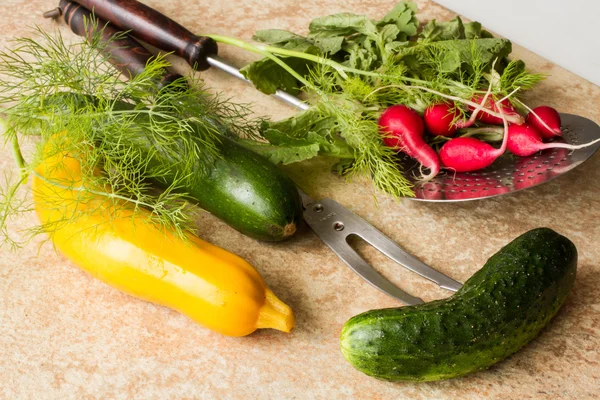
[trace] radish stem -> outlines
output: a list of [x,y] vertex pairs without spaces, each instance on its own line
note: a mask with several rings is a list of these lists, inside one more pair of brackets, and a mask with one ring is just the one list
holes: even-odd
[[498,127],[481,127],[479,128],[470,128],[465,130],[465,134],[460,136],[470,136],[485,132],[492,132],[498,134],[503,134],[504,130],[504,128]]
[[222,42],[228,44],[253,52],[260,54],[270,59],[279,65],[305,86],[312,87],[308,81],[281,60],[273,55],[274,51],[269,51],[272,49],[278,49],[270,46],[256,46],[238,39],[217,35],[204,35],[211,38],[218,42]]
[[[336,62],[326,58],[306,53],[265,45],[255,45],[235,38],[218,35],[212,35],[203,35],[211,38],[216,41],[227,44],[266,56],[270,53],[271,57],[274,54],[305,59],[311,61],[334,68],[344,80],[348,78],[346,71],[364,75],[376,77],[381,76],[378,74],[373,72],[369,72],[343,66]],[[294,77],[298,78],[297,74],[294,70]],[[301,77],[300,81],[304,83]]]
[[[476,107],[473,111],[470,118],[465,122],[461,122],[457,123],[458,128],[463,128],[468,127],[474,124],[476,120],[476,118],[479,113],[484,107],[490,94],[491,94],[492,85],[492,81],[490,79],[489,83],[488,88],[481,102],[481,107]],[[492,65],[493,69],[496,61],[495,59]]]
[[[11,142],[13,155],[17,164],[19,168],[22,180],[23,178],[24,180],[27,176],[26,172],[27,164],[22,154],[16,133],[14,133],[11,138]],[[7,123],[4,118],[0,117],[0,128],[3,132],[6,131],[6,127]]]

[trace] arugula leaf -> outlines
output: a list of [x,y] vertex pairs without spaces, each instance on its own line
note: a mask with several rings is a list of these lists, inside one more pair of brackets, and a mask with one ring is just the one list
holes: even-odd
[[280,29],[270,29],[266,30],[260,30],[255,32],[252,39],[258,42],[272,45],[276,45],[280,44],[284,45],[291,41],[296,40],[301,41],[306,39],[301,36],[289,31]]
[[342,48],[343,43],[345,38],[343,36],[331,37],[317,37],[319,36],[311,38],[314,40],[314,44],[320,49],[323,54],[333,55],[339,52]]
[[377,28],[375,24],[369,20],[366,16],[349,13],[340,13],[332,15],[317,18],[312,21],[309,26],[309,38],[318,37],[336,37],[341,36],[343,37],[358,33],[374,38],[377,36]]
[[352,148],[336,135],[337,123],[334,117],[323,117],[317,109],[309,109],[289,118],[278,122],[264,121],[261,126],[260,133],[262,137],[268,140],[269,144],[257,142],[252,143],[244,142],[243,144],[266,157],[272,162],[286,164],[297,162],[312,158],[318,155],[325,155],[348,159],[353,158],[354,152]]
[[347,60],[342,64],[353,68],[365,70],[373,70],[379,59],[373,52],[365,49],[358,46],[355,46],[350,52]]
[[493,36],[489,31],[483,30],[481,24],[478,22],[474,21],[464,25],[466,39],[489,38],[493,38]]
[[310,159],[319,155],[320,145],[317,143],[311,143],[306,140],[297,139],[295,144],[291,144],[275,145],[271,143],[263,143],[250,140],[243,140],[239,143],[266,158],[271,162],[275,164],[283,164],[285,165]]
[[400,30],[397,25],[393,24],[385,24],[381,29],[379,33],[381,37],[385,43],[390,43],[396,40],[397,37],[400,32]]
[[334,127],[335,121],[328,117],[323,118],[320,112],[310,107],[309,109],[298,113],[291,117],[280,121],[263,121],[260,128],[261,132],[263,132],[269,129],[277,130],[292,138],[305,138],[307,135],[307,128],[311,131],[317,132],[322,136],[327,135],[330,130]]
[[[299,93],[299,82],[279,65],[269,58],[265,58],[249,64],[240,70],[244,77],[252,82],[257,89],[266,94],[274,94],[278,88],[293,94]],[[319,54],[319,49],[306,40],[299,40],[295,38],[285,43],[282,47],[288,49],[311,54]],[[287,65],[303,76],[308,74],[311,62],[298,58],[288,58],[282,57]]]
[[390,24],[394,24],[398,29],[398,34],[402,33],[404,35],[397,36],[393,39],[400,41],[407,41],[409,37],[416,34],[419,24],[417,17],[416,19],[417,6],[414,2],[400,1],[376,26],[381,26]]
[[[297,80],[281,67],[268,58],[266,58],[252,63],[241,69],[240,71],[246,79],[250,80],[257,89],[266,94],[273,94],[280,88],[293,94],[298,93],[298,84]],[[293,62],[289,62],[288,65],[293,68]],[[307,65],[304,61],[301,65]]]
[[425,26],[419,36],[419,41],[440,41],[447,40],[468,39],[493,38],[493,35],[483,29],[480,23],[475,21],[464,24],[459,16],[447,22],[438,22],[434,19],[429,21]]
[[466,39],[465,28],[460,17],[457,16],[451,21],[439,23],[434,19],[429,21],[427,25],[423,29],[419,36],[419,40],[432,41]]
[[442,49],[448,52],[456,52],[463,65],[468,65],[475,61],[473,58],[474,55],[473,50],[474,46],[477,50],[478,61],[487,64],[491,64],[496,58],[503,59],[511,53],[512,49],[512,44],[508,39],[494,38],[484,38],[482,39],[471,39],[448,41],[442,41],[434,43],[433,48]]

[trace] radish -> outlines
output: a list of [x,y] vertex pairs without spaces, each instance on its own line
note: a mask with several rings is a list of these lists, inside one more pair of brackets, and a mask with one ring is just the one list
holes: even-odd
[[[491,98],[488,98],[484,105],[485,108],[478,113],[477,119],[482,122],[487,124],[500,125],[503,123],[502,118],[494,116],[485,111],[487,109],[491,110],[497,113],[501,112],[505,114],[507,121],[511,123],[522,124],[524,121],[523,117],[519,114],[506,98],[498,102]],[[483,100],[480,96],[475,96],[470,100],[478,104],[482,104]],[[474,111],[475,107],[469,105],[469,110]]]
[[524,157],[532,155],[541,150],[555,148],[561,148],[573,150],[584,148],[594,144],[600,141],[600,138],[588,143],[580,145],[572,145],[565,143],[554,142],[548,143],[543,142],[541,133],[536,128],[531,125],[524,124],[522,125],[511,125],[508,129],[508,149],[515,155]]
[[561,119],[559,113],[554,108],[547,106],[540,106],[535,108],[527,115],[526,120],[527,123],[537,129],[544,139],[551,139],[558,136],[562,136],[561,125]]
[[453,136],[458,128],[457,124],[452,122],[460,116],[460,112],[450,103],[439,103],[429,106],[424,113],[424,119],[428,132],[434,135],[444,136],[448,137]]
[[403,152],[412,158],[416,159],[421,165],[429,169],[431,173],[422,176],[422,180],[429,180],[436,176],[440,170],[440,164],[438,155],[431,147],[427,145],[423,139],[424,129],[424,124],[422,119],[418,113],[413,109],[403,105],[395,105],[386,109],[382,114],[378,122],[380,132],[384,135],[383,143],[387,146]]
[[440,158],[442,163],[446,168],[454,170],[456,172],[469,172],[485,168],[489,166],[506,151],[508,140],[508,123],[502,109],[500,112],[504,128],[504,135],[501,147],[497,149],[489,144],[477,139],[470,137],[461,137],[453,139],[443,145],[440,151]]
[[499,156],[503,154],[504,149],[497,149],[485,142],[471,137],[458,137],[444,144],[440,151],[440,158],[443,166],[456,172],[469,172],[485,168],[492,164]]

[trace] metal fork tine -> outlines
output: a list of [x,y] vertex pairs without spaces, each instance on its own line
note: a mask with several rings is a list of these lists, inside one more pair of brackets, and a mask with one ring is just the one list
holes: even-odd
[[304,219],[322,240],[354,271],[370,283],[386,293],[408,304],[419,304],[423,300],[409,295],[400,289],[380,274],[357,254],[348,243],[348,237],[354,235],[358,236],[390,258],[406,268],[436,283],[441,287],[455,292],[463,286],[458,282],[430,267],[405,251],[394,242],[367,222],[338,203],[330,199],[311,202],[310,198],[304,194],[305,206]]
[[373,286],[383,292],[407,305],[415,305],[423,303],[422,299],[412,296],[401,289],[379,273],[369,265],[346,241],[333,242],[335,243],[325,242],[338,256],[346,264],[355,272]]
[[363,220],[364,226],[356,234],[385,255],[395,261],[409,270],[414,272],[423,277],[434,282],[443,288],[454,292],[459,290],[462,286],[462,284],[432,268],[404,250],[396,243],[382,233],[367,222]]

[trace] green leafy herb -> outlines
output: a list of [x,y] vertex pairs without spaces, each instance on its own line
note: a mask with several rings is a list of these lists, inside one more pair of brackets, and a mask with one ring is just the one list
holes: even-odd
[[428,22],[423,29],[418,38],[419,41],[435,41],[452,40],[469,39],[490,38],[494,37],[490,33],[484,30],[479,22],[472,22],[465,24],[463,23],[461,18],[458,16],[451,20],[446,22],[437,22],[435,19]]
[[322,155],[340,158],[354,158],[354,150],[341,136],[336,118],[332,116],[327,116],[317,109],[309,109],[288,119],[276,122],[263,121],[260,131],[261,135],[273,146],[269,146],[264,143],[252,141],[244,141],[245,145],[265,156],[275,163],[288,164],[313,158],[318,155]]

